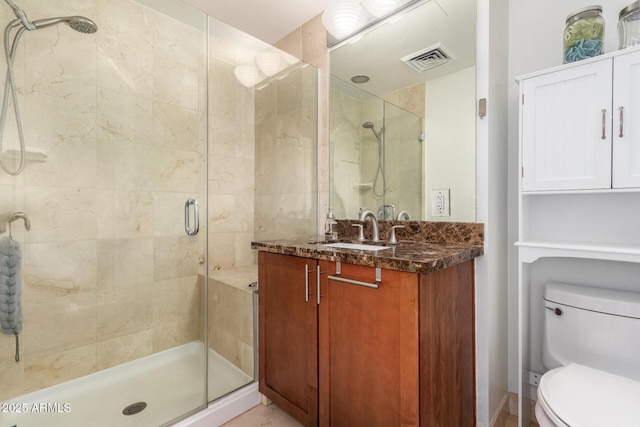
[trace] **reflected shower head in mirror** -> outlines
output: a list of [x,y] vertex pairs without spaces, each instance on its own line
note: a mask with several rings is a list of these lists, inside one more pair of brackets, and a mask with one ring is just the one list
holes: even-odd
[[384,127],[381,128],[380,131],[376,132],[374,128],[374,124],[372,122],[368,122],[368,121],[363,123],[363,128],[371,129],[371,130],[377,139],[380,139],[381,136],[384,132]]

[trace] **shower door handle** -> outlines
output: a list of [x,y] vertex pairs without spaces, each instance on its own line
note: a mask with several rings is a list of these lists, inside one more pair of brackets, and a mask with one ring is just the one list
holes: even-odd
[[[197,199],[189,198],[185,203],[185,231],[188,236],[194,236],[198,234],[199,230],[199,205]],[[194,221],[193,228],[191,227],[190,214],[190,207],[193,206],[194,216]]]

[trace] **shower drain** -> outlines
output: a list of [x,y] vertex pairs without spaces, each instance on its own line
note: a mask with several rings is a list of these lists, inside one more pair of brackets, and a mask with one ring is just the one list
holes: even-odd
[[145,402],[137,402],[128,406],[123,409],[122,413],[127,416],[132,415],[134,415],[142,411],[147,407],[147,403]]

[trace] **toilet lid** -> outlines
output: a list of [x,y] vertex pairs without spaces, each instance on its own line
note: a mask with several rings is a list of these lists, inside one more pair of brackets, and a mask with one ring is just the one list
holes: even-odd
[[542,376],[538,390],[539,395],[558,418],[567,425],[574,427],[631,426],[636,427],[640,426],[640,382],[574,363],[567,366],[550,370]]

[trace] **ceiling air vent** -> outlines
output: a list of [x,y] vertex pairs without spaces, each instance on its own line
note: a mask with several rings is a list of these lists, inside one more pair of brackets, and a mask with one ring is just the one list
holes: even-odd
[[457,58],[444,48],[441,43],[439,43],[425,49],[412,53],[400,59],[411,67],[420,72],[423,72],[430,69],[449,62]]

